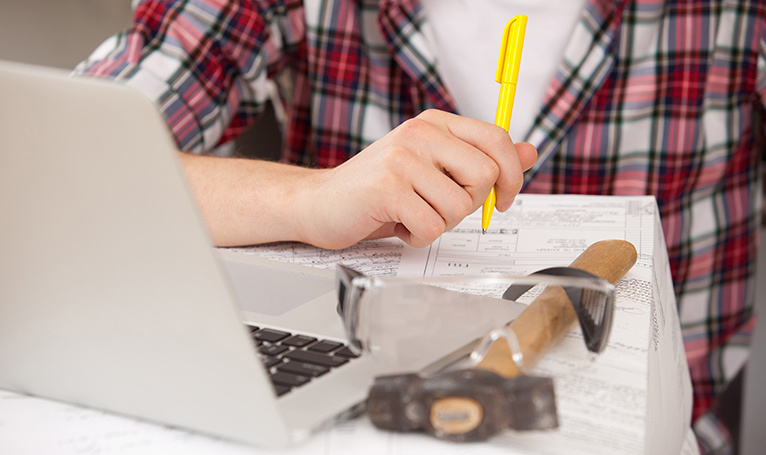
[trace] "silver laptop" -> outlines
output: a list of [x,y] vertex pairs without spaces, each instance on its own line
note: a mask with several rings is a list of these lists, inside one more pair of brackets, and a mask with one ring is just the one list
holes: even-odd
[[[72,76],[58,70],[0,61],[0,388],[101,409],[261,446],[283,446],[301,440],[363,404],[374,376],[393,371],[366,356],[350,357],[338,312],[334,273],[213,248],[178,165],[176,148],[155,105],[138,92],[120,83]],[[418,347],[418,356],[410,359],[412,368],[433,370],[458,357],[471,338],[451,335],[450,339]],[[521,310],[507,306],[506,321]],[[278,356],[290,356],[276,365],[271,364]],[[289,354],[274,352],[289,344]]]
[[60,71],[0,61],[0,388],[97,408],[257,445],[279,446],[298,441],[363,400],[376,369],[366,357],[354,358],[287,392],[277,389],[257,350],[249,324],[336,342],[344,342],[341,322],[335,310],[335,287],[331,273],[214,250],[179,169],[174,145],[155,106],[138,92],[118,83],[71,77]]

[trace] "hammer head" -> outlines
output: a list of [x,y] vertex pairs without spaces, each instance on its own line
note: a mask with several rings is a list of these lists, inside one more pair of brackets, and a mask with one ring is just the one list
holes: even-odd
[[553,383],[551,378],[525,376],[505,378],[490,371],[478,369],[468,369],[445,373],[425,378],[415,374],[379,377],[375,381],[368,396],[367,409],[373,424],[380,428],[395,431],[425,431],[443,439],[455,441],[482,441],[504,429],[527,430],[544,430],[558,427]]

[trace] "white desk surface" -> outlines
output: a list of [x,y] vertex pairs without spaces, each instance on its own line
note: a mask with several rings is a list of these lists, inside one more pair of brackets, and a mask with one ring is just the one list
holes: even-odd
[[492,218],[497,235],[480,236],[475,225],[478,217],[472,217],[425,250],[408,249],[395,241],[373,242],[338,252],[325,252],[312,247],[274,245],[235,251],[326,268],[341,260],[369,273],[408,273],[407,268],[415,264],[416,273],[434,276],[448,272],[458,258],[462,264],[492,264],[491,270],[518,274],[553,265],[566,265],[589,244],[609,237],[629,240],[639,249],[639,262],[619,285],[614,331],[596,372],[556,381],[561,428],[553,432],[531,433],[504,433],[483,444],[450,444],[419,434],[392,434],[374,429],[365,417],[332,426],[299,446],[274,452],[224,441],[193,433],[81,407],[0,391],[0,454],[111,454],[180,453],[255,454],[260,453],[323,454],[492,453],[698,453],[696,441],[690,429],[691,392],[665,246],[653,197],[521,196],[510,211]]

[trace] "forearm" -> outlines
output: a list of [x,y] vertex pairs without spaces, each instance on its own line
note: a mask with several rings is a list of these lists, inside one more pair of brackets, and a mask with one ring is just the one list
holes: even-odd
[[192,192],[215,245],[220,246],[229,246],[253,244],[284,240],[302,240],[300,220],[296,219],[297,194],[303,193],[301,186],[308,184],[307,179],[310,175],[323,171],[258,160],[226,158],[193,155],[179,152],[180,160]]

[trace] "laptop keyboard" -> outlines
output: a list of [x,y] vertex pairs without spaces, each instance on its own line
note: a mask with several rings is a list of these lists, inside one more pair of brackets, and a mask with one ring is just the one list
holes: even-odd
[[249,326],[253,338],[257,345],[259,355],[270,373],[277,395],[281,396],[300,386],[307,384],[312,380],[327,373],[332,369],[340,367],[356,357],[345,344],[339,342],[268,328]]

